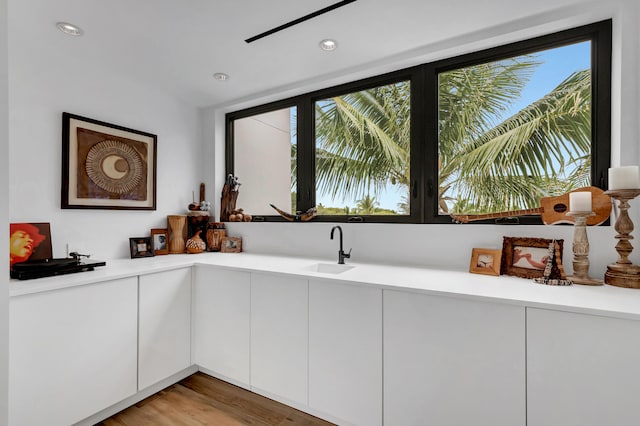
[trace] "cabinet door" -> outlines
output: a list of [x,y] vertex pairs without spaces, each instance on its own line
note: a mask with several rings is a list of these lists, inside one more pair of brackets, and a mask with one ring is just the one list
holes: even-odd
[[418,294],[407,292],[384,290],[384,423],[396,426],[426,424],[435,426],[444,425],[475,425],[508,426],[525,425],[525,309],[521,307]]
[[136,393],[137,363],[137,278],[123,279],[29,295],[15,297],[10,300],[10,353],[9,386],[10,424],[23,426],[68,425],[75,423]]
[[301,279],[251,273],[251,389],[266,391],[307,406],[308,368],[308,281]]
[[640,322],[636,321],[538,309],[527,308],[527,368],[528,426],[558,425],[569,426],[623,426],[640,424],[640,409],[638,398],[640,386]]
[[139,281],[139,377],[138,386],[140,390],[160,381],[190,366],[191,318],[191,268],[140,276]]
[[195,363],[227,381],[245,387],[250,387],[250,273],[200,266],[195,268],[194,307],[194,317]]
[[382,290],[368,287],[321,281],[309,281],[309,406],[321,412],[329,414],[346,422],[359,425],[373,426],[382,424]]

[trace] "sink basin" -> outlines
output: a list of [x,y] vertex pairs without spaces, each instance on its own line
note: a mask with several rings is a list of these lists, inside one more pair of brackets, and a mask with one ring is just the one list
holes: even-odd
[[307,270],[314,272],[332,274],[339,274],[345,272],[354,268],[354,266],[342,264],[324,263],[317,263],[305,268]]

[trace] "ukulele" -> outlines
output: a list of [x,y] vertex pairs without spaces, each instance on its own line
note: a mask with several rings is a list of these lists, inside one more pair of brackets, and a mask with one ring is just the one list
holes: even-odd
[[[463,215],[452,214],[451,217],[454,222],[461,223],[466,223],[479,220],[530,215],[540,215],[542,220],[545,225],[553,225],[562,223],[566,223],[570,224],[574,223],[574,218],[566,214],[569,210],[569,193],[558,196],[548,197],[541,198],[540,203],[541,207],[537,208],[485,214]],[[588,217],[586,221],[587,225],[598,225],[606,221],[610,215],[612,206],[610,197],[601,189],[595,187],[590,186],[577,189],[570,192],[591,192],[592,196],[592,209],[596,215]]]

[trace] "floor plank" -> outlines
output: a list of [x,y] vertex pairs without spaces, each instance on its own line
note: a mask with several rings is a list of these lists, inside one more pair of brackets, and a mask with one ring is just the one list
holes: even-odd
[[204,426],[208,425],[223,426],[240,426],[244,425],[261,426],[329,426],[333,424],[323,420],[225,382],[198,372],[99,423],[98,426]]

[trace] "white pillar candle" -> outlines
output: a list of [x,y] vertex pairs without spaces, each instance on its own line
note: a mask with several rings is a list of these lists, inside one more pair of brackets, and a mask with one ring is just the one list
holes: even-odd
[[569,211],[574,212],[588,212],[592,211],[592,194],[589,192],[573,192],[569,194]]
[[622,166],[624,167],[609,168],[609,190],[630,189],[636,189],[640,188],[640,166]]

